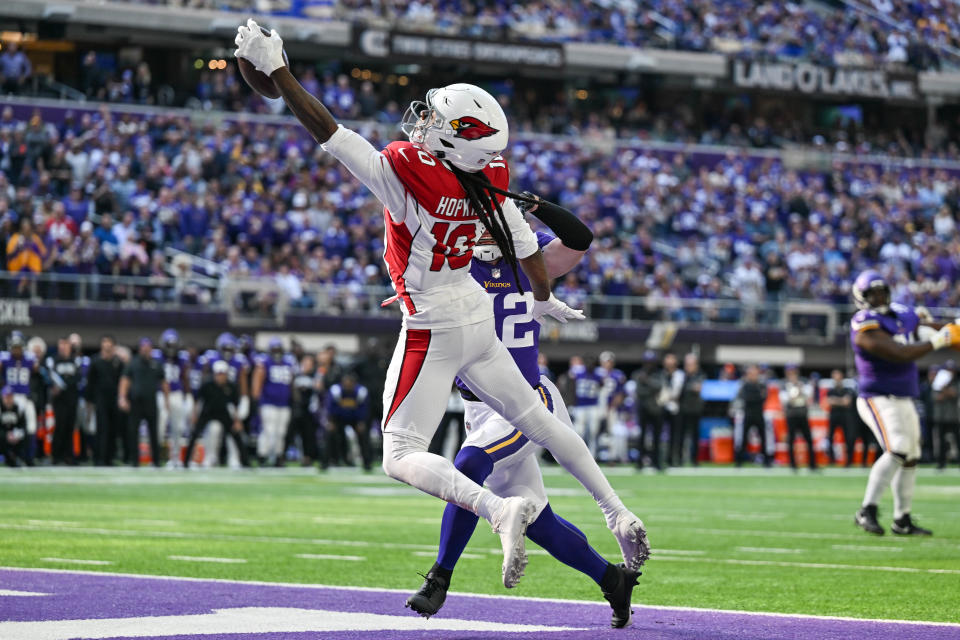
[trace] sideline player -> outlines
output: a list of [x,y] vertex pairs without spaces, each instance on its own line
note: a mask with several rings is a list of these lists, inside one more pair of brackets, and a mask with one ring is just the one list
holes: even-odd
[[490,232],[515,275],[521,267],[528,277],[535,298],[530,312],[537,321],[547,314],[563,322],[584,317],[553,296],[543,258],[534,235],[510,197],[529,200],[508,191],[509,171],[501,155],[509,136],[506,116],[494,97],[474,85],[458,84],[429,91],[424,102],[412,103],[401,126],[411,141],[390,143],[382,153],[355,132],[338,125],[327,109],[301,86],[285,64],[282,41],[276,31],[266,33],[252,19],[238,29],[236,54],[273,80],[289,108],[316,140],[374,193],[385,206],[386,238],[385,258],[404,316],[400,337],[387,374],[384,397],[383,468],[388,475],[485,517],[500,536],[504,552],[503,583],[514,587],[526,560],[523,534],[536,513],[536,504],[524,498],[500,498],[460,473],[449,460],[426,451],[447,404],[436,389],[448,389],[456,376],[534,442],[542,445],[588,489],[598,503],[629,567],[637,568],[650,552],[642,522],[625,508],[582,441],[541,403],[494,332],[493,309],[485,290],[469,274],[472,249],[483,227]]
[[298,370],[298,363],[294,356],[285,352],[282,339],[274,336],[269,340],[267,353],[255,356],[255,365],[252,382],[252,399],[258,403],[261,425],[261,430],[257,442],[257,452],[261,465],[274,466],[283,466],[285,461],[285,447],[287,432],[291,416],[291,405],[293,382]]
[[[479,484],[485,483],[500,497],[525,496],[537,503],[538,517],[527,527],[527,536],[565,564],[586,574],[596,582],[613,608],[612,627],[621,628],[630,623],[630,599],[638,574],[606,561],[589,545],[585,535],[572,524],[554,514],[548,502],[537,457],[541,449],[473,394],[459,378],[457,384],[464,400],[467,437],[454,462],[456,468]],[[527,383],[538,392],[547,408],[569,427],[573,427],[560,393],[554,384],[539,372],[538,359],[540,325],[530,316],[531,294],[521,293],[497,246],[485,233],[475,247],[470,273],[486,290],[493,301],[497,333],[518,366]],[[422,587],[407,600],[407,606],[426,617],[434,614],[443,606],[454,568],[476,527],[479,516],[449,503],[444,511],[437,561],[426,575]],[[550,203],[544,202],[531,210],[557,234],[557,238],[545,233],[537,234],[550,277],[555,278],[567,273],[581,258],[592,240],[592,233],[571,212]],[[526,290],[530,285],[520,273],[519,284]]]
[[158,433],[167,435],[169,457],[166,467],[171,468],[180,468],[183,464],[180,458],[182,444],[189,436],[190,428],[188,422],[190,411],[188,400],[189,394],[189,371],[191,364],[188,352],[181,350],[179,334],[173,329],[167,329],[161,334],[159,348],[153,350],[153,358],[162,365],[164,379],[167,383],[168,391],[165,395],[161,390],[157,392],[158,415]]
[[884,451],[872,467],[862,505],[855,515],[855,523],[869,533],[881,535],[885,532],[878,522],[878,504],[887,485],[891,486],[894,502],[894,519],[891,532],[901,535],[931,535],[931,531],[918,526],[912,521],[911,512],[917,465],[921,456],[921,433],[915,398],[920,394],[916,361],[932,351],[960,344],[960,326],[953,323],[944,325],[920,318],[914,309],[890,302],[890,288],[879,272],[868,270],[859,275],[852,287],[853,299],[859,310],[851,320],[851,337],[859,379],[858,412],[877,437]]
[[26,349],[26,339],[20,331],[12,331],[8,340],[8,351],[0,352],[0,371],[2,371],[2,384],[11,388],[15,402],[24,414],[26,422],[27,440],[27,461],[32,463],[36,446],[34,440],[37,429],[37,410],[31,397],[30,388],[31,377],[39,368],[39,363],[33,353]]

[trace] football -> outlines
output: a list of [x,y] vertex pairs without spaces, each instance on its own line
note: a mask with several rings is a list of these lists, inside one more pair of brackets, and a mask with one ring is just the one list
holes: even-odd
[[[237,59],[240,72],[244,79],[251,88],[262,96],[272,99],[280,98],[280,93],[275,84],[270,77],[255,68],[251,62],[242,57]],[[284,61],[289,67],[289,60],[284,49],[283,54]],[[269,31],[260,26],[265,35],[269,35]]]

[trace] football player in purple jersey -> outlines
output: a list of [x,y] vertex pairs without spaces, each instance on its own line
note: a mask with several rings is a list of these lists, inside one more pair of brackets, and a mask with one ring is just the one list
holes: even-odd
[[290,354],[285,352],[282,340],[276,337],[269,340],[267,353],[256,356],[252,385],[252,397],[258,403],[261,422],[261,431],[257,443],[257,453],[262,463],[271,466],[282,466],[284,458],[284,445],[291,416],[291,403],[293,382],[299,368],[296,359]]
[[[8,351],[0,352],[0,370],[2,377],[2,384],[10,387],[14,400],[25,416],[28,442],[32,440],[37,430],[37,414],[35,405],[31,398],[30,387],[31,378],[34,372],[38,370],[39,362],[31,352],[26,349],[26,339],[20,331],[12,331],[8,341]],[[28,459],[32,459],[33,447],[28,445]]]
[[[467,437],[455,460],[456,468],[479,484],[484,483],[500,497],[525,496],[537,504],[536,516],[525,534],[563,563],[588,575],[596,582],[613,609],[612,623],[613,627],[625,627],[631,620],[630,599],[639,573],[607,561],[590,546],[584,534],[572,524],[553,513],[548,501],[537,459],[541,449],[488,405],[478,399],[464,380],[457,378],[456,383],[464,400]],[[536,390],[545,406],[569,427],[573,428],[561,395],[552,382],[541,374],[538,363],[540,324],[530,316],[532,298],[523,272],[519,273],[519,289],[517,279],[505,265],[495,245],[485,236],[480,236],[471,265],[471,274],[487,291],[494,304],[496,334],[508,349],[528,384]],[[478,515],[450,503],[444,511],[437,560],[426,576],[420,590],[408,598],[406,605],[427,618],[443,606],[454,568],[478,523]],[[534,212],[556,235],[536,233],[550,277],[559,277],[578,264],[592,240],[592,232],[570,212],[550,203],[540,203]]]
[[850,334],[859,380],[858,412],[880,442],[884,453],[873,464],[862,505],[855,515],[855,523],[869,533],[881,535],[885,532],[877,520],[878,504],[887,485],[891,486],[894,502],[894,517],[891,532],[901,535],[931,535],[931,531],[918,526],[912,520],[911,511],[916,475],[916,466],[921,456],[921,431],[915,400],[920,393],[916,361],[932,351],[960,345],[960,326],[954,323],[942,324],[934,322],[927,312],[891,302],[890,287],[878,271],[868,270],[858,276],[852,287],[852,296],[859,310],[851,320]]
[[167,393],[158,393],[158,430],[162,438],[165,433],[169,446],[169,459],[166,465],[172,469],[182,466],[180,455],[182,443],[189,435],[188,415],[189,371],[191,367],[190,357],[187,351],[181,350],[179,334],[172,328],[163,332],[160,338],[160,347],[153,350],[153,358],[160,363],[163,368],[164,379],[167,384]]

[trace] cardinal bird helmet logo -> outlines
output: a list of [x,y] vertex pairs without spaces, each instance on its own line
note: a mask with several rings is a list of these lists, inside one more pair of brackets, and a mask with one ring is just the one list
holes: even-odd
[[471,116],[465,116],[452,120],[450,124],[454,131],[454,136],[460,138],[468,140],[474,140],[488,137],[496,134],[499,130],[494,128]]

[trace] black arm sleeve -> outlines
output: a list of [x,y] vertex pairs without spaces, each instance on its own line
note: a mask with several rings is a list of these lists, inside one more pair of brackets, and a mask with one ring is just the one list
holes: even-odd
[[[539,204],[532,214],[542,221],[561,241],[564,246],[577,251],[587,251],[593,239],[592,231],[570,211],[558,205],[541,199]],[[520,209],[526,213],[530,206],[526,203],[521,203]],[[531,192],[524,192],[520,194],[529,197],[536,197]]]

